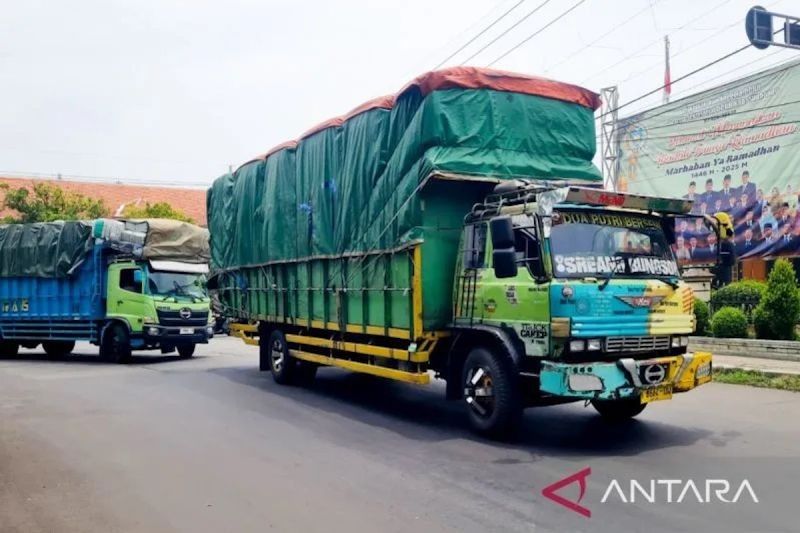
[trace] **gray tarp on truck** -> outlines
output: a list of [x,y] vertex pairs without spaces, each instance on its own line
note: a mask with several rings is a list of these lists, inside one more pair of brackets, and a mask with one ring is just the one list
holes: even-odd
[[147,226],[146,237],[142,257],[149,260],[167,260],[191,263],[208,263],[210,259],[209,234],[207,229],[185,222],[167,219],[149,219],[135,222],[145,222]]
[[92,222],[75,221],[0,225],[0,277],[37,277],[41,278],[68,277],[80,266],[93,245],[92,230],[93,226]]

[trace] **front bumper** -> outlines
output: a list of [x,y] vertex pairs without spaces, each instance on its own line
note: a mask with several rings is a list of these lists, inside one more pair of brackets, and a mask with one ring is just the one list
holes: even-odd
[[[671,392],[685,392],[712,380],[712,355],[706,351],[675,356],[671,356],[642,360],[625,358],[612,362],[583,363],[571,364],[543,361],[540,376],[540,391],[550,395],[580,399],[596,399],[611,400],[638,397],[648,390],[671,385]],[[663,368],[663,379],[655,379],[660,377]]]
[[[159,325],[149,324],[144,326],[143,331],[143,338],[146,344],[151,345],[169,345],[174,346],[182,344],[201,344],[208,343],[208,340],[213,337],[213,326],[168,327]],[[191,333],[186,331],[191,329]]]

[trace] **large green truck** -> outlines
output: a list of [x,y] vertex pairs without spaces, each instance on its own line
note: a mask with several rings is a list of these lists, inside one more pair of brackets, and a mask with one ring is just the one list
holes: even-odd
[[197,343],[206,343],[213,334],[209,316],[210,302],[205,286],[209,255],[207,230],[184,222],[156,219],[129,221],[100,219],[87,221],[0,225],[0,356],[14,357],[20,347],[35,348],[41,344],[47,355],[61,358],[73,351],[76,341],[87,341],[99,346],[101,356],[113,362],[128,362],[133,350],[159,349],[163,354],[177,350],[181,357],[192,357]]
[[675,217],[689,212],[690,202],[603,192],[601,176],[591,162],[595,149],[594,116],[598,96],[582,88],[538,78],[477,68],[456,68],[421,75],[395,95],[376,99],[256,158],[215,181],[207,196],[214,287],[235,334],[260,348],[260,369],[270,371],[278,384],[310,381],[319,366],[327,365],[418,384],[428,383],[432,375],[447,380],[447,398],[462,400],[474,429],[499,436],[514,428],[523,407],[585,400],[607,418],[635,417],[651,401],[666,399],[711,380],[711,355],[687,352],[688,336],[694,330],[693,293],[681,280],[672,249]]

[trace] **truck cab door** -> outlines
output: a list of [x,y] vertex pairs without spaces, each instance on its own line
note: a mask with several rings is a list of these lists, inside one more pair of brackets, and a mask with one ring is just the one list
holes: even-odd
[[[544,262],[544,252],[536,218],[530,215],[514,215],[513,250],[516,256],[517,272],[513,277],[498,277],[494,262],[486,271],[483,282],[484,313],[483,318],[484,323],[502,325],[513,328],[525,347],[525,355],[541,357],[550,355],[550,316],[549,295],[550,283],[547,277]],[[494,246],[495,240],[493,234],[491,242]]]
[[141,329],[145,309],[144,278],[144,272],[140,267],[132,265],[110,265],[108,277],[107,306],[107,316],[124,318],[129,324],[133,332]]
[[486,221],[466,225],[463,232],[460,249],[460,254],[457,264],[455,304],[454,317],[459,321],[472,323],[481,318],[483,305],[482,290],[482,279],[487,261],[487,239],[488,227]]

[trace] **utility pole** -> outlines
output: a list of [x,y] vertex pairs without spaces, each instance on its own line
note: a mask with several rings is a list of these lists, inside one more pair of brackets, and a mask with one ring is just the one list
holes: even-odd
[[619,99],[617,85],[601,89],[601,122],[600,145],[604,188],[616,191],[619,165],[619,150],[617,122],[618,118],[618,103]]
[[665,104],[669,103],[671,92],[671,82],[670,59],[670,45],[668,36],[664,36],[665,56],[665,70],[664,79],[663,102]]

